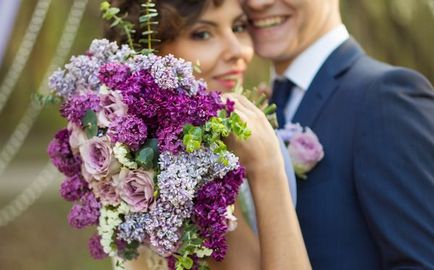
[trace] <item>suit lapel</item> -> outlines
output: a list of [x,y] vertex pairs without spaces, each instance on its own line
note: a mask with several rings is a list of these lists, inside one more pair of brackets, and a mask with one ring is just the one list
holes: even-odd
[[292,122],[299,123],[303,126],[312,126],[319,115],[322,109],[332,95],[338,87],[340,76],[345,73],[356,59],[363,54],[363,52],[359,45],[352,39],[349,39],[340,46],[332,53],[318,72],[309,88],[306,92],[295,114]]

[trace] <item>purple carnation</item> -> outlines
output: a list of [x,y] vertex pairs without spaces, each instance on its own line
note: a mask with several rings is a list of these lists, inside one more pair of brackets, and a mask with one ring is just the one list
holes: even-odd
[[87,226],[92,225],[97,225],[100,213],[101,204],[97,200],[92,192],[87,192],[80,200],[78,203],[74,204],[68,216],[68,222],[73,228],[81,229]]
[[147,135],[147,127],[143,120],[133,115],[127,115],[118,118],[110,124],[109,129],[107,134],[110,138],[112,142],[120,142],[129,146],[132,150],[136,150],[146,141]]
[[109,63],[104,65],[100,68],[98,77],[100,81],[106,85],[111,89],[114,90],[123,89],[123,87],[130,74],[130,70],[129,67],[123,64],[117,63]]
[[88,110],[92,110],[96,112],[100,109],[99,102],[100,104],[100,100],[97,94],[93,92],[86,92],[86,93],[78,95],[73,96],[61,105],[60,111],[61,115],[70,121],[80,126],[82,126],[81,120]]
[[193,215],[193,219],[195,223],[199,228],[199,234],[204,240],[204,246],[213,250],[212,256],[215,260],[219,261],[223,260],[227,250],[227,244],[224,237],[228,230],[228,226],[226,218],[226,210],[228,206],[234,204],[240,187],[245,176],[245,171],[243,167],[239,166],[238,168],[226,174],[222,179],[218,179],[210,182],[201,187],[195,200]]
[[63,198],[68,201],[76,201],[80,199],[87,191],[89,191],[87,182],[83,179],[81,175],[77,174],[73,176],[66,179],[65,180],[61,185],[60,193]]
[[89,240],[88,245],[91,256],[95,259],[100,260],[105,258],[109,255],[104,252],[104,251],[100,241],[101,241],[101,239],[100,235],[96,234],[94,234]]
[[70,134],[67,129],[63,129],[58,131],[50,143],[48,147],[48,154],[52,162],[58,169],[61,172],[67,176],[73,176],[76,174],[80,173],[81,167],[81,160],[79,156],[74,156],[71,150],[69,143],[69,138]]

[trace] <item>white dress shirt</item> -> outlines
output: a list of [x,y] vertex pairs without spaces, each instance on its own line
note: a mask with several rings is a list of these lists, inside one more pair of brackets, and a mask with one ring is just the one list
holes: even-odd
[[[345,26],[341,24],[326,34],[315,42],[296,58],[286,70],[283,75],[293,82],[296,85],[292,91],[291,96],[284,110],[286,122],[291,121],[305,93],[309,88],[317,73],[331,53],[346,41],[350,36]],[[279,79],[279,76],[273,75],[274,79]],[[272,74],[276,73],[272,70]]]

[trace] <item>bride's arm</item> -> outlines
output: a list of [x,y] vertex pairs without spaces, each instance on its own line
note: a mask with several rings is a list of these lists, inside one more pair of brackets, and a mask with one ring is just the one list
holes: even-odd
[[[249,127],[252,131],[252,136],[245,142],[230,140],[228,142],[230,148],[240,157],[241,163],[246,166],[250,186],[255,204],[259,235],[259,250],[249,248],[250,240],[247,241],[245,229],[242,227],[235,230],[229,239],[229,244],[236,247],[229,250],[228,258],[237,257],[236,262],[229,259],[211,268],[221,270],[226,269],[230,270],[239,269],[293,269],[302,270],[311,268],[297,218],[291,198],[278,141],[266,118],[255,106],[242,96],[236,95],[228,96],[236,102],[236,111],[242,119],[247,121]],[[242,266],[252,261],[258,262],[256,266],[246,267]]]

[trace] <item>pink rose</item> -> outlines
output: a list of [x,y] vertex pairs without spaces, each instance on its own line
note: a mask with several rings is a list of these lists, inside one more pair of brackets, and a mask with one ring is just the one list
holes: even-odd
[[77,125],[71,122],[69,122],[67,128],[70,133],[69,142],[71,149],[74,154],[78,154],[79,150],[79,148],[84,142],[88,140],[86,133]]
[[90,139],[85,142],[79,147],[79,151],[83,162],[83,166],[82,170],[84,170],[83,176],[89,181],[88,175],[91,175],[93,179],[99,180],[110,175],[112,175],[118,172],[120,168],[120,164],[116,159],[113,154],[112,148],[108,138],[104,136],[105,137],[94,137]]
[[289,143],[288,149],[294,168],[295,172],[298,176],[302,178],[306,178],[306,173],[313,169],[320,160],[324,157],[324,153],[323,148],[318,139],[311,129],[307,128],[305,132],[298,132],[294,133]]
[[117,190],[115,186],[117,181],[118,175],[114,175],[114,176],[107,178],[104,179],[100,181],[95,181],[91,183],[91,186],[94,193],[97,198],[99,198],[102,205],[109,205],[116,206],[120,204],[121,200]]
[[101,95],[100,105],[102,109],[97,113],[98,126],[99,125],[104,127],[108,127],[116,118],[126,115],[128,107],[122,100],[121,94],[117,91],[111,91],[107,94]]
[[154,204],[154,184],[153,179],[154,173],[152,172],[140,170],[140,169],[131,171],[123,167],[119,175],[119,183],[118,187],[120,196],[131,208],[131,211],[136,212],[147,212]]

